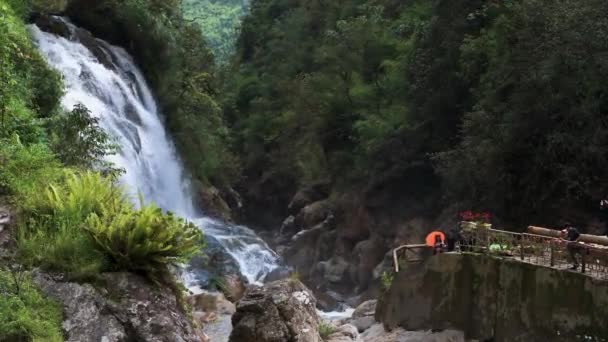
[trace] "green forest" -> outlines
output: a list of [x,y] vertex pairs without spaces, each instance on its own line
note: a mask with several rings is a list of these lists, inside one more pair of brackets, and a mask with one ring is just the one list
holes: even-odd
[[222,92],[224,114],[232,132],[235,153],[240,156],[242,171],[248,175],[273,172],[297,186],[328,178],[338,189],[375,186],[399,192],[396,197],[432,198],[436,206],[453,204],[492,212],[506,222],[523,223],[538,220],[554,223],[564,208],[592,212],[608,186],[600,170],[606,169],[608,146],[607,85],[604,81],[608,68],[606,29],[608,4],[603,1],[538,1],[534,0],[470,1],[414,0],[285,1],[261,0],[252,2],[250,14],[243,21],[236,54]]
[[182,7],[184,16],[187,20],[191,20],[199,24],[209,47],[213,52],[217,63],[225,63],[230,59],[234,52],[236,42],[241,19],[245,14],[247,9],[244,3],[247,0],[182,0]]
[[116,180],[122,172],[104,159],[119,149],[86,107],[62,109],[59,102],[65,90],[61,76],[47,65],[30,38],[27,25],[39,15],[61,14],[105,40],[124,47],[134,56],[160,105],[170,135],[198,193],[213,185],[223,196],[236,189],[251,213],[233,216],[238,223],[279,225],[287,215],[287,204],[299,188],[326,183],[332,196],[356,192],[371,207],[412,206],[413,215],[437,216],[446,207],[487,212],[510,229],[534,222],[557,225],[565,219],[588,223],[597,213],[597,203],[608,194],[608,178],[603,177],[608,163],[608,3],[603,0],[253,0],[247,4],[240,0],[0,0],[0,207],[9,207],[16,218],[12,249],[0,256],[0,340],[25,337],[38,341],[61,341],[61,315],[57,303],[41,296],[27,275],[17,283],[13,264],[61,273],[76,281],[93,281],[101,272],[132,271],[179,291],[170,267],[197,255],[205,242],[199,228],[152,205],[133,206]]

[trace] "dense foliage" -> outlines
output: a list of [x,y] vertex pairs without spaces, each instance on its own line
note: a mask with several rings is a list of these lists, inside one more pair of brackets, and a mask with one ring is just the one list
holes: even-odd
[[[57,0],[0,0],[0,205],[10,205],[16,220],[15,245],[10,252],[8,264],[36,267],[63,272],[69,277],[82,279],[95,277],[99,272],[128,270],[142,273],[155,280],[173,282],[168,270],[169,265],[184,261],[200,249],[202,243],[200,231],[191,225],[152,206],[134,207],[114,181],[116,170],[102,160],[106,155],[115,151],[116,146],[100,128],[97,121],[84,106],[76,106],[72,111],[65,111],[59,107],[62,90],[61,77],[48,67],[32,43],[24,21],[32,15],[32,11],[52,13],[63,11],[67,1]],[[61,341],[61,311],[57,305],[43,298],[34,287],[28,277],[27,269],[5,270],[5,260],[0,258],[0,340]],[[206,76],[199,74],[197,79],[188,79],[184,88],[198,96],[187,96],[206,105],[196,109],[220,112],[206,91],[199,94],[196,87],[207,82]],[[208,56],[197,31],[193,29],[190,43],[200,54],[192,53],[191,66],[201,55]],[[172,83],[172,101],[179,102],[178,97],[187,95]],[[205,125],[207,121],[196,118],[193,124],[183,124],[190,128]],[[188,69],[180,64],[168,69],[166,73]],[[108,174],[107,178],[95,172],[91,168]],[[186,49],[186,37],[178,43]],[[180,80],[186,82],[182,72]]]
[[228,61],[234,52],[234,48],[238,34],[238,29],[240,26],[240,21],[246,10],[245,0],[183,0],[182,3],[184,14],[187,19],[196,21],[200,26],[203,34],[211,49],[213,50],[216,62],[221,63]]
[[244,20],[236,54],[224,91],[224,110],[234,132],[236,149],[241,156],[244,174],[257,180],[271,173],[301,185],[329,178],[341,188],[374,187],[394,198],[412,198],[419,202],[428,197],[437,205],[442,198],[465,208],[486,209],[511,222],[544,220],[556,223],[561,209],[569,207],[589,212],[608,186],[599,171],[606,168],[608,137],[606,93],[606,30],[608,5],[603,1],[541,0],[461,1],[431,0],[348,0],[340,1],[258,0],[251,3],[251,13]]
[[90,278],[104,271],[131,271],[143,274],[154,280],[165,280],[169,274],[169,266],[186,261],[200,251],[202,246],[202,234],[198,228],[169,213],[165,213],[153,205],[144,205],[139,209],[134,208],[123,192],[111,179],[105,178],[96,173],[86,172],[79,174],[68,173],[61,182],[49,185],[45,191],[31,195],[25,209],[29,221],[22,226],[17,240],[19,257],[23,263],[63,272],[74,278]]
[[0,269],[0,341],[21,341],[30,340],[34,342],[59,342],[64,340],[61,331],[61,307],[56,303],[43,297],[34,286],[28,274],[19,269]]

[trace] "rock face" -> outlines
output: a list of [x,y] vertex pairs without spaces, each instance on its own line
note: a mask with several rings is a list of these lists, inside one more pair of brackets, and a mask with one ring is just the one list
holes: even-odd
[[35,274],[34,280],[43,292],[63,304],[65,320],[62,325],[67,342],[114,342],[139,341],[162,342],[198,342],[205,341],[204,335],[194,329],[186,316],[178,307],[175,297],[170,290],[156,287],[148,283],[145,279],[130,273],[114,273],[102,275],[102,280],[109,285],[101,288],[96,288],[89,284],[81,284],[58,281],[47,275]]
[[310,290],[297,280],[283,280],[266,284],[262,287],[252,287],[247,290],[244,297],[237,303],[237,311],[232,319],[233,329],[230,338],[230,342],[322,342],[319,332],[319,320],[315,309],[316,301]]
[[236,310],[235,305],[226,299],[222,293],[201,293],[187,298],[188,303],[193,309],[192,315],[194,320],[198,325],[203,327],[203,331],[208,337],[211,342],[227,342],[232,330],[231,318]]
[[389,290],[378,304],[376,318],[388,328],[400,326],[408,330],[456,328],[465,331],[468,337],[498,342],[551,341],[576,341],[578,336],[585,335],[599,341],[608,335],[606,320],[608,316],[608,287],[605,282],[596,280],[583,274],[553,269],[507,259],[478,255],[443,254],[430,258],[425,264],[411,265],[397,274]]
[[365,342],[465,342],[465,337],[463,332],[454,330],[447,330],[438,332],[424,331],[406,331],[402,329],[394,329],[387,332],[381,324],[376,324],[360,335],[360,341]]
[[363,332],[369,328],[376,323],[374,315],[376,310],[377,300],[370,300],[363,303],[357,307],[353,313],[352,317],[348,321],[348,323],[356,327],[359,332]]

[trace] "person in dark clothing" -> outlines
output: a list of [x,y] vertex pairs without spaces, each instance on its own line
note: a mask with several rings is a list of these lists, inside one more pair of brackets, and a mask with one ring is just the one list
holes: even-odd
[[604,235],[608,236],[608,199],[604,199],[600,201],[600,220],[604,225]]
[[567,249],[573,264],[571,268],[573,270],[579,269],[578,268],[577,254],[581,254],[582,247],[577,241],[580,236],[580,231],[569,223],[564,224],[565,229],[562,232],[564,236],[567,241]]
[[451,228],[446,235],[447,245],[447,252],[451,252],[455,250],[456,243],[461,241],[463,239],[458,229],[456,228]]
[[433,255],[443,253],[444,247],[444,242],[441,237],[440,235],[436,235],[435,238],[435,242],[433,251]]

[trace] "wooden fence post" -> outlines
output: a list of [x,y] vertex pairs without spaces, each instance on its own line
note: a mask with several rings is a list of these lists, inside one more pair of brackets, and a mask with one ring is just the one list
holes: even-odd
[[524,240],[525,238],[523,234],[521,235],[520,244],[520,259],[523,260],[524,260]]

